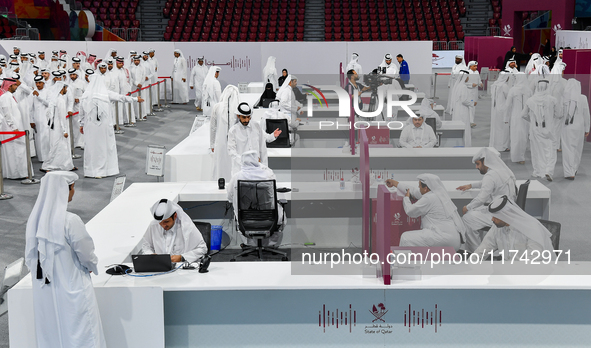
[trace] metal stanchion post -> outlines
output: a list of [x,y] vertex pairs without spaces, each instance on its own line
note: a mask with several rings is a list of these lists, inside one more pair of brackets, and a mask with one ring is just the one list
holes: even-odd
[[120,130],[119,121],[119,116],[118,101],[116,101],[115,104],[115,111],[116,121],[114,134],[123,134],[124,132],[121,128]]
[[[144,118],[142,111],[142,104],[141,102],[140,104],[138,100],[138,111],[139,115],[137,115],[137,120],[142,121],[144,121],[148,119]],[[140,87],[138,90],[138,97],[141,98],[142,91]]]
[[153,84],[151,84],[148,89],[149,101],[149,111],[148,116],[156,116],[154,112],[153,105],[154,103],[152,99],[153,98],[152,87],[153,89]]
[[25,179],[21,181],[21,184],[36,184],[40,183],[40,180],[33,178],[32,167],[30,151],[30,145],[29,132],[27,129],[25,132],[26,152],[27,160],[28,178]]
[[3,179],[2,167],[1,162],[2,164],[2,158],[1,149],[2,145],[0,141],[0,200],[5,200],[13,198],[13,196],[4,192]]
[[162,107],[161,109],[160,96],[160,87],[161,81],[160,81],[158,82],[157,83],[157,102],[158,108],[156,109],[153,110],[159,112],[163,111]]
[[171,79],[171,104],[174,100],[174,82],[172,76]]
[[437,72],[435,73],[434,74],[434,83],[433,94],[432,99],[438,99],[438,97],[436,97],[437,78],[438,74]]
[[74,134],[73,123],[73,116],[69,116],[71,117],[68,117],[69,123],[69,127],[70,131],[69,134],[71,149],[71,154],[73,159],[76,159],[81,158],[81,155],[79,155],[75,154],[74,139],[73,132]]
[[164,81],[164,105],[161,106],[169,109],[170,105],[168,105],[167,100],[167,88],[166,79],[162,80]]
[[132,122],[132,110],[131,103],[128,103],[128,123],[124,126],[127,127],[135,127],[137,126],[133,123]]

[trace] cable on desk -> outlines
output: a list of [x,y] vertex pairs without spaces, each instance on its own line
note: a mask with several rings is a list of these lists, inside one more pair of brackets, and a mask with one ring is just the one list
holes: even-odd
[[126,271],[126,275],[134,277],[149,277],[162,275],[174,272],[183,266],[184,263],[179,263],[181,264],[177,267],[171,270],[166,272],[156,273],[157,274],[141,275],[133,274],[129,273],[131,270],[131,268]]

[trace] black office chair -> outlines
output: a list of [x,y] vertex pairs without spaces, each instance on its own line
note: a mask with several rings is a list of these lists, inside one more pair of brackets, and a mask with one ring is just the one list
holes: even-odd
[[560,223],[541,219],[537,219],[542,225],[548,229],[551,234],[551,240],[553,247],[554,250],[559,250],[559,241],[560,237],[561,225]]
[[291,147],[288,123],[286,119],[266,119],[266,130],[268,134],[273,133],[276,129],[280,129],[282,132],[274,142],[267,143],[267,148],[289,148]]
[[211,248],[211,223],[198,221],[199,220],[192,220],[194,224],[198,229],[202,236],[207,246],[208,251],[208,255],[214,255],[220,252],[219,251],[219,250],[212,251]]
[[282,255],[282,261],[288,261],[287,253],[271,248],[262,246],[262,241],[272,236],[279,229],[279,222],[277,194],[275,180],[237,180],[238,207],[233,207],[237,210],[238,226],[240,231],[245,237],[257,240],[257,246],[250,247],[234,257],[229,261],[235,261],[236,257],[240,256],[244,256],[254,252],[258,252],[258,259],[262,261],[263,251],[269,252],[273,254]]
[[434,147],[439,147],[441,143],[441,132],[439,133],[437,132],[436,119],[434,118],[424,118],[424,122],[432,128],[436,136],[437,141]]
[[520,185],[519,189],[517,194],[516,203],[521,209],[525,211],[525,207],[528,190],[529,185],[531,180],[527,180],[526,182]]

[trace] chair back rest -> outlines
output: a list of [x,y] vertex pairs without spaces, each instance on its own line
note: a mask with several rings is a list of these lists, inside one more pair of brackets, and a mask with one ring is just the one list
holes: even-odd
[[288,123],[286,119],[266,119],[266,130],[268,134],[272,133],[277,129],[281,130],[282,132],[277,138],[276,140],[270,143],[266,143],[268,148],[289,148],[290,146],[289,130]]
[[561,224],[557,222],[539,219],[537,220],[545,227],[546,227],[551,234],[551,240],[554,250],[559,250],[559,243],[561,227]]
[[436,120],[435,118],[426,118],[425,116],[424,121],[424,122],[432,128],[435,134],[437,133]]
[[523,210],[525,211],[525,207],[528,190],[529,185],[531,180],[527,180],[526,182],[520,185],[517,196],[516,200],[516,204]]
[[237,214],[238,220],[239,230],[243,233],[255,231],[272,233],[277,229],[278,221],[278,215],[276,185],[276,180],[238,180],[237,187],[238,201],[237,199],[238,210]]
[[199,220],[193,220],[194,225],[195,225],[201,234],[207,246],[208,251],[212,250],[211,249],[211,223],[198,221]]

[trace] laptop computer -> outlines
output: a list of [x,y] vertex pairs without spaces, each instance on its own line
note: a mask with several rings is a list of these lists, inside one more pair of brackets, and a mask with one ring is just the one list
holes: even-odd
[[134,272],[138,273],[145,272],[166,272],[172,270],[173,267],[170,255],[168,254],[151,254],[147,255],[132,255],[132,260],[134,268]]

